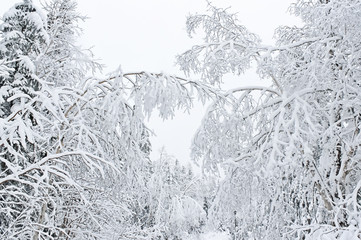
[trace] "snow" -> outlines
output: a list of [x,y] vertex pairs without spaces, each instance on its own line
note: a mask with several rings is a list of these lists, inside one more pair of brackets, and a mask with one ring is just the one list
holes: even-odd
[[193,236],[187,240],[231,240],[231,236],[226,232],[209,232],[207,233],[202,233],[202,234],[197,236]]
[[36,71],[36,67],[34,63],[32,61],[28,56],[21,56],[20,59],[20,63],[23,67],[27,69],[32,73],[34,73]]
[[[0,220],[0,239],[36,239],[51,236],[62,239],[63,231],[77,239],[94,239],[104,234],[124,239],[178,239],[201,240],[262,239],[285,239],[328,240],[359,240],[361,220],[359,197],[361,187],[360,144],[361,106],[359,102],[361,48],[359,42],[361,31],[347,20],[343,22],[348,31],[359,37],[351,39],[341,34],[342,38],[329,38],[328,26],[307,25],[299,30],[300,36],[291,29],[280,29],[280,47],[257,46],[259,40],[246,31],[238,33],[242,26],[235,25],[236,19],[222,10],[213,7],[210,17],[194,16],[193,25],[202,17],[206,43],[194,47],[179,58],[181,67],[201,75],[201,79],[196,81],[162,73],[132,72],[124,74],[121,70],[105,79],[91,76],[82,87],[67,84],[87,76],[86,67],[94,71],[101,67],[72,43],[74,31],[60,31],[57,25],[49,21],[49,31],[64,34],[45,45],[41,36],[47,36],[46,23],[36,12],[23,11],[22,15],[7,21],[17,27],[1,41],[0,81],[3,85],[0,91],[0,111]],[[172,158],[162,153],[159,161],[151,162],[149,156],[151,145],[148,141],[151,134],[143,120],[156,109],[164,120],[174,115],[177,109],[190,110],[196,96],[195,89],[201,98],[213,100],[193,141],[194,157],[204,160],[205,168],[214,171],[214,175],[195,176],[190,169],[183,168]],[[258,62],[259,74],[277,78],[271,87],[255,86],[239,87],[227,92],[208,83],[218,83],[224,74],[247,69],[252,59]],[[329,24],[331,13],[322,5],[313,11],[310,20]],[[359,5],[355,5],[354,15],[340,15],[341,20],[357,16],[353,22],[361,22]],[[233,39],[240,39],[238,52],[234,53]],[[221,167],[225,176],[221,179],[216,174]],[[25,30],[17,23],[32,23]],[[63,20],[72,19],[72,10]],[[267,174],[261,174],[259,170],[268,169]],[[60,29],[71,30],[71,24]],[[300,10],[308,14],[308,6]],[[175,138],[180,138],[173,132],[169,132]],[[7,74],[14,67],[13,74]]]
[[32,13],[28,13],[27,17],[29,21],[33,23],[36,27],[37,29],[41,29],[44,28],[43,20],[40,15],[36,12],[30,12]]
[[4,21],[5,19],[9,19],[13,17],[17,14],[18,14],[19,11],[16,9],[16,6],[19,4],[17,4],[11,8],[6,12],[4,13],[3,17]]

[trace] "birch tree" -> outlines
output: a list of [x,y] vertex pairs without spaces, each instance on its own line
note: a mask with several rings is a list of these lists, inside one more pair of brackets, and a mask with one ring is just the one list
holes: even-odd
[[1,221],[0,238],[13,239],[125,239],[140,238],[150,235],[149,229],[144,227],[145,222],[136,220],[141,218],[144,210],[144,199],[148,192],[146,183],[150,175],[149,150],[149,130],[145,127],[144,120],[157,107],[163,119],[171,117],[177,108],[190,109],[192,102],[189,85],[193,85],[206,96],[214,94],[209,86],[170,75],[143,72],[125,73],[120,69],[101,79],[87,73],[101,69],[101,65],[92,60],[91,52],[76,45],[75,40],[80,32],[77,23],[84,18],[75,11],[76,5],[74,1],[66,0],[54,0],[45,5],[45,14],[29,0],[15,5],[5,15],[1,30],[0,54],[1,58],[0,73],[1,118],[0,143],[1,150],[0,195]]
[[[203,81],[215,85],[220,84],[224,75],[228,73],[241,74],[255,62],[260,77],[272,79],[272,86],[260,86],[240,87],[228,91],[210,106],[194,139],[193,153],[194,159],[202,159],[207,170],[215,171],[220,164],[225,167],[227,177],[222,188],[237,194],[227,194],[217,202],[226,204],[230,201],[235,204],[213,209],[215,214],[222,215],[225,207],[229,207],[228,222],[235,212],[241,209],[252,214],[246,217],[242,214],[238,217],[247,219],[238,227],[240,236],[250,239],[360,239],[360,154],[359,150],[360,136],[360,103],[359,99],[360,51],[359,37],[361,33],[357,24],[360,20],[360,2],[339,0],[307,1],[301,0],[291,6],[291,12],[301,18],[305,24],[301,27],[281,27],[276,30],[277,46],[264,46],[258,37],[237,22],[236,15],[210,5],[207,14],[190,16],[187,21],[187,29],[190,36],[200,27],[205,33],[204,43],[196,46],[178,57],[178,62],[185,73],[198,73]],[[253,192],[245,198],[244,192]]]

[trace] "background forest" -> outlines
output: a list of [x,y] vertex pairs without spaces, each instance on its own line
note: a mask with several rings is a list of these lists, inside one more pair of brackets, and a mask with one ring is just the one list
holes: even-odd
[[[189,36],[199,33],[203,36],[202,42],[176,57],[179,68],[184,72],[183,76],[142,71],[128,72],[120,68],[99,78],[102,67],[90,52],[75,44],[81,31],[78,23],[85,19],[77,10],[75,0],[49,0],[41,7],[28,0],[23,0],[3,15],[0,33],[0,239],[200,239],[208,233],[217,232],[230,239],[250,239],[349,240],[361,239],[361,186],[360,137],[361,117],[361,0],[299,0],[290,6],[290,12],[300,18],[304,24],[300,27],[279,27],[276,32],[277,43],[273,46],[264,45],[259,37],[240,24],[231,9],[221,9],[209,3],[205,13],[188,16],[186,24]],[[195,174],[191,166],[186,167],[163,150],[158,160],[150,159],[152,133],[147,126],[146,119],[157,110],[162,119],[169,119],[180,109],[186,111],[192,108],[197,99],[208,104],[208,109],[194,137],[192,145],[192,158],[202,166],[203,175]],[[239,75],[254,65],[260,78],[270,80],[270,86],[242,86],[226,91],[221,88],[225,74]]]

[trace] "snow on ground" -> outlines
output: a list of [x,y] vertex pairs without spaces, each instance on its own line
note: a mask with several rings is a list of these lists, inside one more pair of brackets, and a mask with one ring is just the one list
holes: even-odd
[[200,235],[194,236],[193,236],[187,240],[231,240],[231,239],[230,235],[226,232],[210,232],[208,233],[204,233]]

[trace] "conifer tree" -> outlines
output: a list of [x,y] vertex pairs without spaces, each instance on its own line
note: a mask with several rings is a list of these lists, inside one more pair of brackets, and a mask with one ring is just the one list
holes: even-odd
[[[36,74],[36,63],[39,53],[43,51],[49,39],[46,30],[46,20],[39,10],[29,0],[22,3],[17,4],[3,16],[4,22],[1,26],[0,56],[9,72],[0,76],[0,94],[1,104],[0,108],[1,124],[1,139],[0,148],[2,153],[0,157],[1,163],[0,175],[3,179],[0,190],[1,219],[0,236],[9,236],[9,239],[18,237],[31,238],[30,229],[34,226],[29,226],[26,222],[36,222],[39,215],[40,206],[36,199],[28,198],[40,189],[34,189],[31,185],[32,179],[42,175],[37,170],[26,176],[22,176],[15,181],[10,176],[20,169],[25,169],[39,159],[47,156],[44,147],[44,141],[34,142],[33,130],[41,127],[36,116],[40,106],[35,100],[43,84]],[[23,228],[27,229],[19,235],[10,233],[9,229],[20,232]]]

